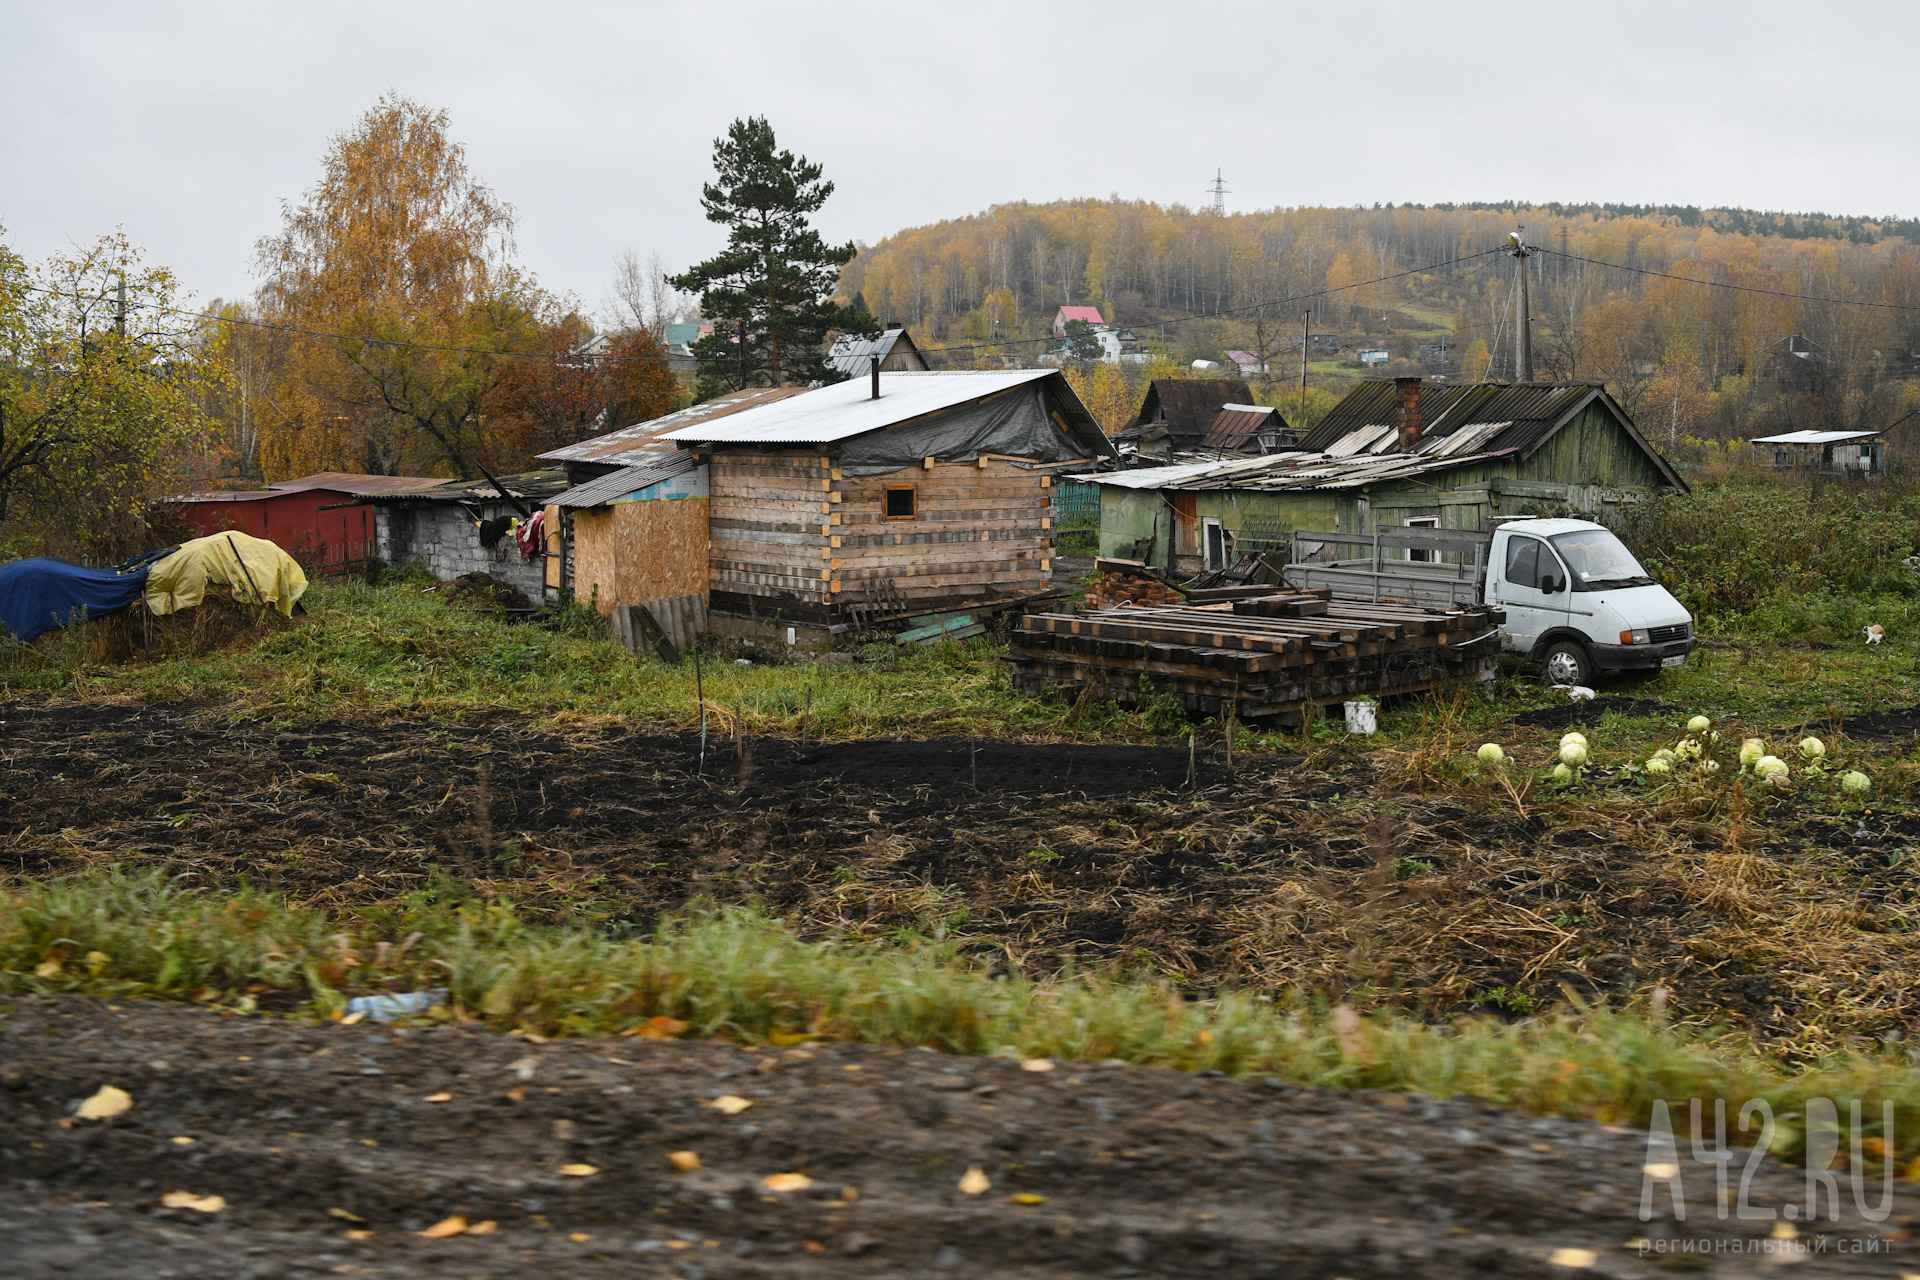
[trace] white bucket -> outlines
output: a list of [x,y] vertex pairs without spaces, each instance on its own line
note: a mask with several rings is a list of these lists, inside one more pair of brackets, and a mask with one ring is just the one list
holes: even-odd
[[1348,734],[1371,735],[1377,731],[1377,704],[1370,701],[1351,701],[1344,704],[1345,716]]

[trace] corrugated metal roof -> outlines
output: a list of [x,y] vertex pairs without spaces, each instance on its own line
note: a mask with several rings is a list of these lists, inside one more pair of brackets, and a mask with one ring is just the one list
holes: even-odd
[[554,499],[557,505],[568,508],[587,508],[610,502],[653,484],[696,470],[700,464],[691,454],[677,452],[657,463],[643,466],[626,467],[572,487]]
[[1395,480],[1447,470],[1483,459],[1487,454],[1457,456],[1402,455],[1335,457],[1323,454],[1294,452],[1223,462],[1204,462],[1075,477],[1086,482],[1122,488],[1190,491],[1226,489],[1270,491],[1355,488],[1382,481]]
[[[502,499],[501,490],[488,480],[463,482],[446,482],[427,488],[373,495],[377,501],[434,501],[479,502],[498,501]],[[529,502],[543,502],[568,489],[565,471],[550,469],[497,477],[500,482],[513,496]]]
[[620,465],[637,465],[673,450],[675,446],[658,444],[657,437],[677,428],[742,412],[749,409],[807,393],[807,387],[752,388],[718,397],[670,414],[538,455],[541,460],[561,462],[586,462]]
[[1219,378],[1151,379],[1141,407],[1131,426],[1143,426],[1163,421],[1172,436],[1189,443],[1205,435],[1217,415],[1227,403],[1250,403],[1251,391],[1243,378]]
[[452,479],[424,477],[373,475],[358,473],[322,472],[269,484],[267,489],[277,492],[292,492],[316,489],[325,489],[362,496],[420,489],[459,483]]
[[1204,449],[1239,450],[1260,433],[1287,429],[1287,423],[1275,407],[1231,404],[1224,404],[1199,446]]
[[[1602,393],[1597,383],[1453,384],[1423,383],[1418,404],[1422,422],[1422,441],[1450,434],[1468,426],[1494,422],[1505,422],[1507,430],[1483,441],[1489,447],[1526,449],[1547,435],[1590,398]],[[1395,428],[1399,417],[1398,388],[1389,380],[1368,380],[1358,385],[1318,423],[1302,442],[1302,448],[1331,452],[1365,426]]]
[[764,444],[828,444],[880,430],[1049,378],[1064,380],[1056,370],[882,372],[880,399],[872,399],[869,379],[856,379],[810,390],[801,395],[745,409],[718,420],[697,422],[663,433],[661,438],[686,443]]
[[904,328],[893,328],[871,338],[846,335],[837,338],[828,355],[828,363],[839,372],[855,377],[870,374],[872,358],[876,355],[885,363],[894,353],[895,348],[904,338],[905,346],[899,353],[904,361],[911,361],[912,367],[924,370],[929,366]]
[[1802,430],[1765,437],[1753,438],[1750,443],[1759,444],[1825,444],[1867,439],[1880,435],[1880,431],[1828,431]]

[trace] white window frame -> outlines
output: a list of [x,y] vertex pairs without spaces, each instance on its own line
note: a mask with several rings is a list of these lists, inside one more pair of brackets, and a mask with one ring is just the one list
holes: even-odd
[[[1201,551],[1205,569],[1209,571],[1226,569],[1228,554],[1228,535],[1220,519],[1215,517],[1202,517],[1200,531]],[[1214,541],[1213,530],[1219,530],[1220,562],[1216,563],[1213,554]]]
[[[1440,516],[1407,517],[1403,522],[1403,527],[1412,528],[1432,528],[1436,530],[1440,529]],[[1436,553],[1430,550],[1410,547],[1407,551],[1407,558],[1411,562],[1433,563],[1436,558]]]

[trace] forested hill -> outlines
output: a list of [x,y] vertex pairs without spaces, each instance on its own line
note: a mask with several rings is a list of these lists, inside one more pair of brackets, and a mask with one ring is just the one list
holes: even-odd
[[[1542,251],[1530,260],[1537,376],[1601,378],[1637,408],[1662,397],[1670,430],[1721,433],[1770,414],[1804,425],[1885,419],[1910,399],[1920,332],[1920,221],[1663,206],[1482,204],[1279,209],[1222,215],[1137,201],[1085,200],[998,205],[978,214],[902,231],[862,250],[842,282],[881,319],[905,322],[924,345],[951,347],[954,363],[1038,353],[1055,311],[1062,303],[1093,304],[1171,360],[1214,359],[1237,347],[1298,367],[1301,309],[1310,307],[1329,375],[1360,346],[1388,349],[1396,365],[1477,376],[1511,376],[1515,260],[1498,251],[1517,227]],[[1785,354],[1804,386],[1768,384]]]

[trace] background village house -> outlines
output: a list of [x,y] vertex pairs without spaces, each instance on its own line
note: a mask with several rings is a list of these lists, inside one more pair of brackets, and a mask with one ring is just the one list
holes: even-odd
[[1482,531],[1502,517],[1575,514],[1603,520],[1616,505],[1687,486],[1601,386],[1590,384],[1435,384],[1406,378],[1362,383],[1305,436],[1295,451],[1245,459],[1209,460],[1080,477],[1101,487],[1100,553],[1185,571],[1225,567],[1235,555],[1283,553],[1295,529],[1364,535],[1392,525]]

